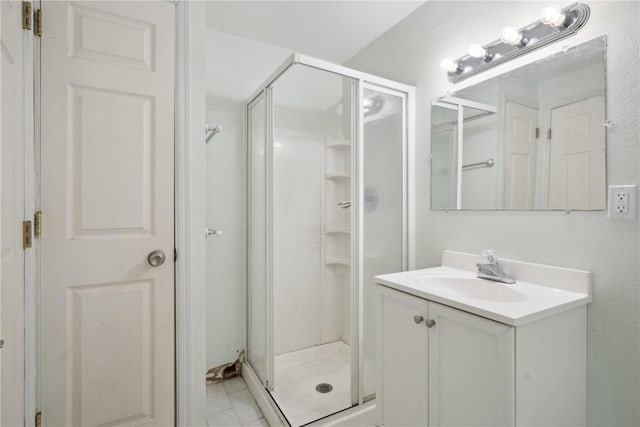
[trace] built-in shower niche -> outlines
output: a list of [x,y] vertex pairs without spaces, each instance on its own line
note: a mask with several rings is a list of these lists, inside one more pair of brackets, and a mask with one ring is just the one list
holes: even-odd
[[323,273],[323,296],[326,301],[333,301],[326,306],[323,315],[324,330],[327,332],[323,342],[340,341],[349,346],[351,342],[351,325],[350,321],[351,307],[351,237],[352,203],[351,156],[352,143],[350,139],[337,137],[329,135],[326,139],[324,164],[325,170],[324,206],[323,245],[324,266]]
[[[328,138],[325,145],[325,159],[324,166],[325,172],[324,195],[324,234],[323,251],[326,266],[341,266],[346,267],[350,266],[351,207],[352,202],[351,191],[351,140]],[[349,270],[345,268],[339,272],[343,274]],[[347,273],[347,288],[350,279]]]

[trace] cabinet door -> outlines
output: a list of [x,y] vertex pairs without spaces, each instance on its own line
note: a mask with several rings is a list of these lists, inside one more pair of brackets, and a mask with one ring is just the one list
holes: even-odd
[[514,426],[514,328],[503,324],[435,303],[428,302],[429,319],[436,321],[429,331],[429,426]]
[[426,426],[428,421],[427,407],[428,389],[428,330],[424,321],[427,317],[428,302],[424,300],[378,285],[378,322],[377,326],[378,364],[377,398],[380,420],[384,426]]

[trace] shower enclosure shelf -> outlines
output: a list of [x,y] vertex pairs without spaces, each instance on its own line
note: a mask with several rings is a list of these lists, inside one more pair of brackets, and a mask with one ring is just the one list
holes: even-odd
[[327,142],[325,146],[326,148],[333,149],[350,149],[351,145],[350,141],[346,140],[338,140],[336,141]]
[[329,226],[325,228],[325,234],[350,234],[351,232],[350,228],[348,227],[333,226]]
[[351,175],[346,173],[332,172],[330,173],[326,173],[325,178],[331,180],[350,179]]
[[332,265],[336,265],[349,266],[351,265],[351,261],[349,259],[345,259],[328,257],[325,261],[325,264],[329,266]]

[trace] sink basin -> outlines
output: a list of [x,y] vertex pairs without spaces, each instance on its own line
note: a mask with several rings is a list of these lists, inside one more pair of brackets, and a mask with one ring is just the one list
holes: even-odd
[[508,284],[472,277],[458,277],[447,275],[439,276],[437,275],[420,277],[419,283],[433,292],[445,296],[471,298],[476,300],[499,301],[510,302],[517,301],[521,301],[525,299],[524,295],[512,288],[514,285]]
[[517,278],[517,283],[509,284],[476,278],[477,263],[482,259],[477,255],[444,250],[442,266],[375,276],[375,284],[413,295],[425,300],[455,308],[513,326],[519,326],[550,315],[587,304],[591,301],[590,272],[503,259],[500,263]]

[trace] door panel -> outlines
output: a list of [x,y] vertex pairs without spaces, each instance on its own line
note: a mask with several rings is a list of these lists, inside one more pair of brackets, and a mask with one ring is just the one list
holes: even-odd
[[0,352],[0,426],[16,426],[24,424],[24,255],[22,244],[22,222],[24,218],[25,193],[24,170],[24,124],[23,31],[21,24],[21,3],[16,1],[1,1],[0,6],[1,23],[0,42],[0,75],[1,79],[0,96],[0,157],[1,209],[0,250],[1,272],[0,285],[0,338],[4,340],[4,347]]
[[[514,332],[512,327],[441,305],[429,301],[429,318],[435,321],[435,325],[429,330],[429,426],[513,426],[514,419]],[[459,408],[466,408],[463,412]]]
[[505,165],[504,190],[504,208],[525,210],[533,208],[533,201],[535,185],[536,131],[539,110],[511,102],[507,102],[506,115]]
[[[386,426],[428,426],[428,385],[429,379],[428,358],[429,350],[428,329],[424,322],[428,313],[428,302],[378,285],[378,316],[377,323],[378,373],[376,393],[382,423]],[[422,320],[413,318],[422,315]]]
[[[50,425],[146,424],[167,426],[174,423],[174,204],[174,85],[175,5],[160,1],[139,3],[133,2],[43,2],[43,14],[47,19],[42,39],[42,197],[43,220],[42,257],[42,396],[43,422]],[[155,269],[147,262],[147,255],[155,250],[163,251],[167,260]]]
[[[69,166],[72,200],[70,220],[71,239],[107,236],[113,238],[150,237],[153,227],[151,187],[153,180],[151,166],[153,162],[151,142],[152,132],[152,97],[130,93],[124,94],[111,90],[76,87],[69,87],[70,94],[69,117],[73,124],[73,130],[70,135],[72,161]],[[113,174],[113,165],[118,165],[119,174]],[[109,190],[118,187],[118,192]],[[117,211],[111,208],[118,205]]]
[[552,136],[550,144],[550,164],[549,209],[568,209],[591,210],[605,209],[606,201],[605,140],[605,106],[604,97],[597,96],[592,98],[554,109],[551,114],[551,126]]
[[266,101],[264,95],[248,107],[248,145],[249,155],[248,159],[250,175],[249,182],[249,203],[248,288],[248,330],[247,357],[249,362],[264,385],[270,382],[272,377],[269,373],[269,358],[268,347],[270,331],[268,320],[268,312],[269,300],[267,261],[268,252],[267,239],[267,202],[268,198],[267,189],[267,153],[266,134],[267,130],[266,115]]
[[363,153],[363,198],[362,202],[363,258],[362,264],[363,278],[362,302],[363,312],[363,345],[360,350],[363,354],[363,397],[373,398],[376,389],[375,380],[376,351],[375,340],[375,321],[376,313],[374,276],[405,270],[407,266],[405,232],[405,196],[404,179],[406,138],[404,121],[406,106],[406,100],[401,93],[390,92],[371,86],[365,86],[363,90],[364,102],[382,106],[378,112],[375,108],[363,110],[363,145],[361,149]]

